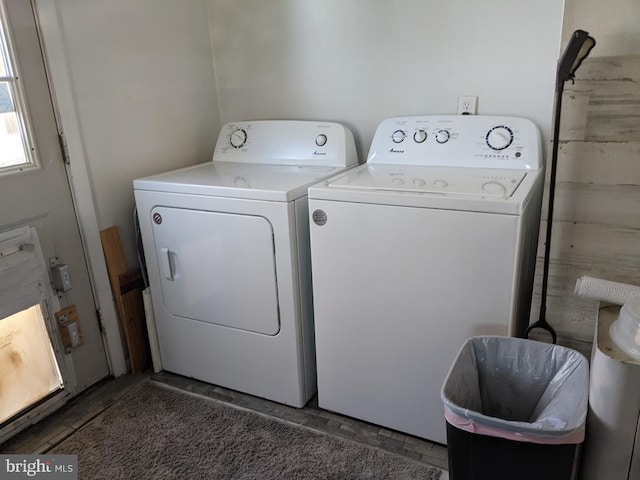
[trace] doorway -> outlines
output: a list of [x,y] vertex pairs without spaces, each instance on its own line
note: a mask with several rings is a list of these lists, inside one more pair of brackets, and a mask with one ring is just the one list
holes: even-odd
[[[42,366],[40,373],[48,380],[43,380],[37,393],[25,393],[25,402],[18,412],[8,413],[10,422],[0,423],[0,441],[23,428],[62,404],[69,397],[94,384],[110,373],[90,277],[70,188],[32,4],[31,0],[0,0],[1,26],[0,111],[1,136],[3,131],[10,137],[0,138],[0,198],[0,235],[24,229],[34,232],[42,253],[39,261],[42,272],[41,298],[28,305],[12,304],[10,290],[18,286],[20,279],[11,269],[0,269],[0,295],[7,310],[0,318],[0,331],[12,338],[15,329],[9,326],[13,322],[19,322],[12,316],[25,311],[30,312],[26,317],[19,315],[21,329],[31,322],[32,332],[39,332],[36,337],[45,343],[28,347],[26,351],[38,351],[38,356],[25,355],[34,370]],[[55,315],[72,308],[74,315],[76,340],[71,346],[62,333],[61,319]],[[0,354],[0,369],[18,375],[18,365],[11,362],[18,357]],[[54,286],[50,283],[61,275],[65,276],[63,284]],[[50,342],[46,346],[45,332]]]

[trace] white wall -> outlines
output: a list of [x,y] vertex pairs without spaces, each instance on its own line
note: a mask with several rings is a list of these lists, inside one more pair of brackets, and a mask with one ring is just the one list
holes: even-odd
[[80,129],[80,134],[96,206],[99,229],[118,224],[129,264],[133,266],[136,262],[132,218],[134,206],[132,180],[137,177],[210,160],[219,129],[219,123],[207,12],[205,0],[176,1],[172,0],[55,0],[68,64],[68,75]]
[[475,2],[464,0],[437,1],[433,0],[210,0],[211,26],[222,123],[246,119],[281,118],[321,119],[341,121],[353,129],[363,161],[376,126],[384,118],[396,115],[439,113],[456,113],[458,95],[479,95],[479,113],[525,116],[535,121],[547,140],[550,129],[556,64],[559,50],[564,0],[541,0],[533,2],[498,0]]
[[640,54],[640,2],[636,0],[567,0],[565,8],[565,19],[563,27],[563,40],[566,42],[573,31],[580,29],[585,30],[596,39],[596,46],[590,56],[596,57]]

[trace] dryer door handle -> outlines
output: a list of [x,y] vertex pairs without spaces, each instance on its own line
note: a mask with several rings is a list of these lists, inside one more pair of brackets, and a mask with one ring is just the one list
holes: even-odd
[[174,279],[174,273],[171,266],[171,253],[168,247],[160,247],[160,261],[162,273],[163,277],[168,280],[173,281]]

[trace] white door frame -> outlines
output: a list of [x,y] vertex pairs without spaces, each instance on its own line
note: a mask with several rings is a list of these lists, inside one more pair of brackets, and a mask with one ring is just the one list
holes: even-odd
[[74,93],[75,87],[74,80],[70,73],[66,49],[66,40],[59,13],[57,0],[31,0],[43,45],[45,62],[59,131],[63,132],[67,147],[70,163],[67,168],[70,186],[93,287],[96,304],[100,314],[107,357],[111,373],[116,377],[125,374],[127,370],[122,339],[100,238],[96,210],[87,165],[87,157],[84,145],[84,134],[77,115],[78,109]]

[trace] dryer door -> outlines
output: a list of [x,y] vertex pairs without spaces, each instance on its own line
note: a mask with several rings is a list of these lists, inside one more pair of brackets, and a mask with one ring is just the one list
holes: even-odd
[[[162,207],[155,207],[151,213],[156,252],[161,278],[161,285],[164,307],[174,316],[269,335],[276,335],[280,328],[272,225],[266,218],[258,216]],[[252,301],[247,301],[249,293]]]

